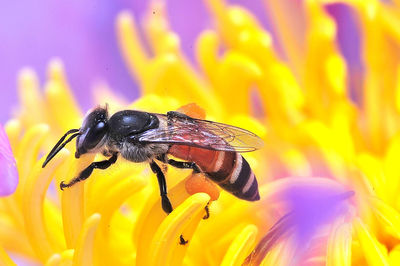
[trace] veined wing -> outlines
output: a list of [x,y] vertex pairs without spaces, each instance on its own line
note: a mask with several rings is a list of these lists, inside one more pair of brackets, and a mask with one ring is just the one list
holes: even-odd
[[140,142],[149,143],[159,143],[179,145],[185,145],[214,150],[225,151],[248,152],[261,148],[263,144],[262,140],[255,134],[247,130],[233,126],[221,123],[205,120],[195,119],[184,115],[180,116],[171,116],[160,114],[155,114],[161,122],[159,128],[147,130],[136,137]]

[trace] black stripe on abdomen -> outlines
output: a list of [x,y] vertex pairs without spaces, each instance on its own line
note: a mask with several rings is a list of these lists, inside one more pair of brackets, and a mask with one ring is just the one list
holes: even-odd
[[207,173],[210,177],[212,179],[217,182],[219,186],[239,198],[250,201],[254,201],[259,199],[258,188],[258,184],[256,179],[247,161],[238,153],[236,153],[235,158],[232,169],[221,169],[218,171],[219,173],[224,172],[225,176],[224,177],[220,175],[214,176],[217,173]]
[[[240,155],[239,154],[237,155],[241,157],[240,163],[241,161],[240,165],[235,165],[235,168],[239,168],[237,169],[232,169],[232,172],[229,179],[224,180],[220,185],[230,192],[234,192],[239,191],[245,186],[250,174],[251,174],[251,170],[249,165],[247,161]],[[237,176],[233,176],[235,172],[235,170],[238,171]]]

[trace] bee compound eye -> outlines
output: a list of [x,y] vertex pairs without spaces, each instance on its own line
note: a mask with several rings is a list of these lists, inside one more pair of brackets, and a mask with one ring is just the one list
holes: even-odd
[[95,148],[103,138],[105,135],[107,131],[107,125],[104,121],[100,121],[90,128],[85,139],[83,144],[86,150],[89,150]]

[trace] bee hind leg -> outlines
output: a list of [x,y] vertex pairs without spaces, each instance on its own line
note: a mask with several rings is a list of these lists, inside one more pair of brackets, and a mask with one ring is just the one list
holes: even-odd
[[162,203],[162,209],[168,214],[172,212],[173,208],[171,203],[167,195],[167,186],[164,174],[159,166],[156,162],[152,161],[150,163],[151,170],[156,174],[158,181]]
[[171,111],[167,112],[167,117],[168,119],[179,118],[184,119],[193,120],[193,118],[183,113],[176,111]]
[[[196,173],[200,173],[201,171],[197,164],[193,162],[190,162],[176,161],[172,159],[167,159],[165,155],[164,157],[160,158],[161,160],[177,168],[186,169],[193,169],[193,172]],[[208,202],[204,209],[205,209],[206,214],[205,215],[203,218],[205,220],[209,218],[210,217],[209,206],[210,202]]]
[[70,187],[77,183],[86,179],[91,175],[94,169],[102,169],[102,170],[106,169],[116,162],[116,161],[118,157],[118,153],[114,153],[108,160],[101,161],[92,163],[79,174],[79,176],[71,180],[70,182],[66,183],[63,180],[60,184],[60,189],[62,190],[65,188]]
[[174,167],[182,169],[193,169],[194,173],[200,173],[201,171],[197,164],[194,162],[177,161],[172,159],[168,159],[166,155],[161,155],[163,156],[159,156],[157,159]]

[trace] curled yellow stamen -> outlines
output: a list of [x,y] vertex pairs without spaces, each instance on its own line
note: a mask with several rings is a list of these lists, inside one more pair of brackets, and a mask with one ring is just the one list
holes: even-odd
[[[83,190],[84,182],[80,182],[69,188],[64,189],[62,193],[61,201],[62,205],[62,215],[64,228],[64,232],[66,243],[68,248],[73,248],[75,245],[81,229],[84,219],[84,203]],[[79,160],[71,159],[76,161],[75,163],[71,162],[72,166],[68,172],[65,182],[69,182],[68,178],[71,179],[75,177],[85,168],[93,161],[94,155],[90,154],[82,156]]]
[[37,160],[40,151],[41,145],[47,136],[49,132],[49,126],[44,124],[40,124],[30,128],[24,135],[19,144],[17,149],[16,156],[18,163],[19,172],[20,180],[20,188],[24,184],[27,174],[26,170],[31,169]]
[[[170,214],[167,217],[162,223],[154,236],[149,248],[151,251],[149,254],[150,265],[178,265],[176,264],[172,264],[181,261],[183,257],[179,254],[174,253],[178,250],[180,236],[186,227],[191,223],[198,224],[202,218],[199,214],[204,212],[204,208],[210,199],[208,195],[203,193],[199,193],[191,196],[180,205]],[[191,236],[182,236],[187,238]]]
[[238,234],[228,249],[221,264],[223,266],[228,266],[241,265],[248,254],[254,243],[258,232],[258,228],[254,225],[248,225]]
[[[23,210],[25,226],[28,238],[31,243],[34,250],[41,261],[45,261],[55,252],[54,247],[50,246],[49,239],[44,221],[43,212],[43,202],[46,191],[53,177],[53,173],[59,168],[60,164],[65,161],[69,153],[63,149],[55,159],[43,169],[42,166],[44,158],[36,163],[28,178],[24,187],[23,205]],[[39,246],[34,243],[43,243]]]
[[[161,201],[158,190],[158,185],[153,183],[153,188],[152,192],[147,200],[146,205],[151,207],[144,208],[138,217],[135,228],[134,235],[134,242],[138,244],[136,256],[136,261],[137,265],[145,265],[149,263],[149,256],[153,251],[150,252],[149,247],[154,236],[161,223],[162,223],[166,216],[165,212],[161,209]],[[175,207],[185,200],[188,196],[185,187],[185,180],[183,180],[169,190],[168,195],[171,201],[173,207]],[[157,182],[154,179],[153,182]]]

